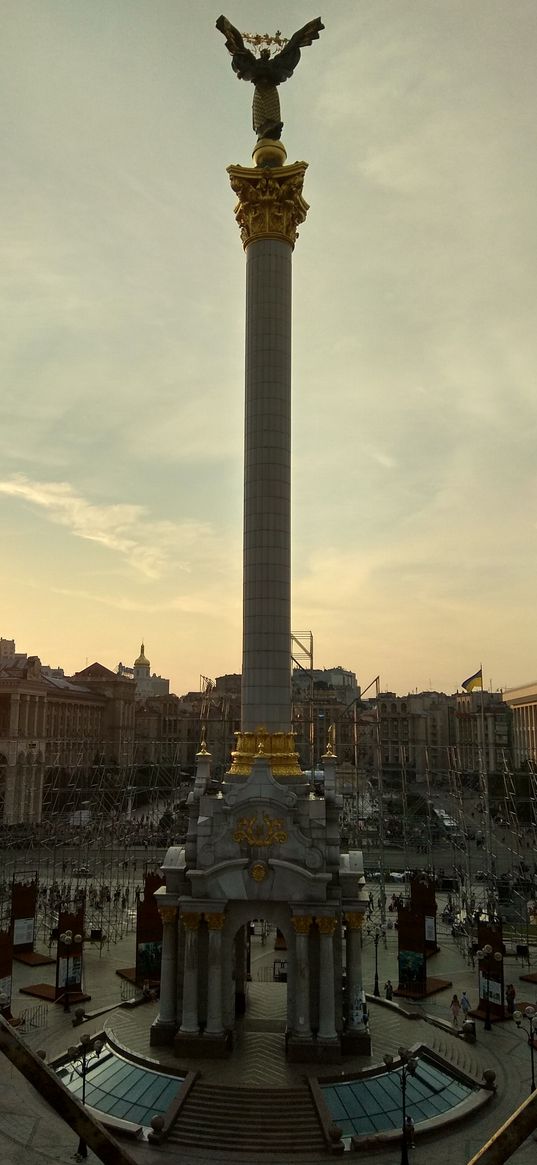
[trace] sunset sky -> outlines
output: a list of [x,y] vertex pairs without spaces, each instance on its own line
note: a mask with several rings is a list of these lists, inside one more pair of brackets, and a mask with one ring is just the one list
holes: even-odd
[[[316,667],[339,665],[355,670],[363,688],[379,673],[384,688],[453,690],[483,662],[485,684],[504,687],[536,679],[537,402],[536,371],[537,8],[534,0],[323,0],[323,4],[230,0],[224,14],[242,31],[290,34],[318,14],[327,26],[280,92],[288,161],[308,161],[304,193],[311,208],[294,253],[293,630],[314,632]],[[0,326],[0,635],[68,674],[97,659],[109,667],[132,662],[143,639],[151,665],[179,693],[199,686],[199,677],[241,670],[242,453],[244,317],[244,260],[225,166],[251,163],[251,85],[237,79],[215,21],[222,9],[200,0],[5,0],[0,49],[0,117],[2,124]]]

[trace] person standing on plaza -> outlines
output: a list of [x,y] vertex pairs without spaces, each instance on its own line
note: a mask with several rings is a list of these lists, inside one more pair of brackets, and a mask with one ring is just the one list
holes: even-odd
[[455,994],[452,999],[450,1006],[450,1009],[452,1017],[452,1023],[455,1028],[459,1027],[458,1026],[458,1021],[461,1008],[461,1004],[458,998],[457,994]]
[[507,1008],[509,1015],[513,1014],[515,1008],[515,1004],[516,990],[512,984],[508,984],[505,993],[507,1004]]
[[406,1116],[404,1128],[404,1136],[407,1147],[415,1148],[415,1127],[414,1122],[411,1116]]
[[390,980],[388,979],[385,985],[385,997],[388,1001],[392,1001],[393,995],[393,986]]
[[467,995],[466,991],[463,991],[461,996],[460,1003],[461,1008],[463,1013],[463,1018],[466,1019],[470,1010],[471,1010],[471,1005]]

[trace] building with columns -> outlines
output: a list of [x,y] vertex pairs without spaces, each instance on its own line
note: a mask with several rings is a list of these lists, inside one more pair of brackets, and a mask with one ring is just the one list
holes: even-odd
[[243,654],[240,727],[228,769],[221,783],[214,779],[211,756],[204,740],[197,754],[195,784],[190,796],[187,844],[170,847],[161,868],[166,882],[156,895],[163,922],[160,1012],[150,1031],[152,1044],[173,1043],[179,1056],[226,1056],[235,1024],[247,1005],[248,944],[251,922],[262,919],[279,929],[287,945],[287,1030],[284,1054],[297,1061],[339,1061],[346,1050],[370,1050],[363,1000],[360,930],[366,908],[362,852],[341,853],[339,829],[341,798],[336,790],[336,755],[326,739],[321,759],[325,777],[320,793],[301,769],[292,728],[291,654],[291,274],[298,226],[305,220],[308,208],[302,194],[306,162],[287,165],[284,144],[269,137],[257,140],[251,167],[231,166],[227,170],[237,199],[235,214],[246,256],[246,325],[243,577]]
[[44,667],[37,656],[28,656],[11,651],[0,656],[0,822],[8,826],[41,822],[45,805],[51,811],[50,790],[53,785],[58,809],[62,809],[62,785],[67,786],[75,774],[87,796],[91,793],[91,777],[96,760],[125,768],[132,764],[134,748],[134,686],[132,680],[123,679],[96,662],[73,677],[65,677],[61,670]]
[[537,764],[537,682],[505,690],[503,694],[503,700],[510,709],[512,717],[512,746],[514,767],[518,769],[529,762],[532,766]]

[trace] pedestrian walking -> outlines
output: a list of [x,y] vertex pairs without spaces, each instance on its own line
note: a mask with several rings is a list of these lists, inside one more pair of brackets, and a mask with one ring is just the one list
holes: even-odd
[[468,1013],[471,1009],[471,1005],[467,995],[466,991],[463,991],[461,997],[460,1001],[460,1005],[462,1010],[464,1019],[467,1019]]
[[455,994],[452,999],[450,1006],[450,1010],[452,1017],[452,1024],[456,1029],[458,1027],[458,1023],[461,1006],[460,1002],[458,998],[457,994]]
[[385,984],[385,998],[389,1001],[391,1001],[393,997],[393,986],[389,978]]
[[516,990],[512,984],[508,984],[505,993],[507,1005],[508,1014],[513,1015],[515,1008],[515,1004]]

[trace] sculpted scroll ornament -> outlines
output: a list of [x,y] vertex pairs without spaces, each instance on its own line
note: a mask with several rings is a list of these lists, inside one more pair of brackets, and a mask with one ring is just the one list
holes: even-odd
[[259,238],[281,238],[294,247],[298,232],[297,228],[305,220],[309,206],[301,195],[307,163],[298,162],[291,166],[280,167],[269,170],[261,168],[256,169],[237,166],[227,167],[231,186],[239,200],[234,210],[244,247]]
[[255,816],[240,818],[232,839],[237,843],[245,842],[251,846],[262,847],[267,847],[273,844],[282,844],[287,841],[288,835],[284,828],[282,819],[271,819],[266,812],[263,816],[263,822],[259,822]]

